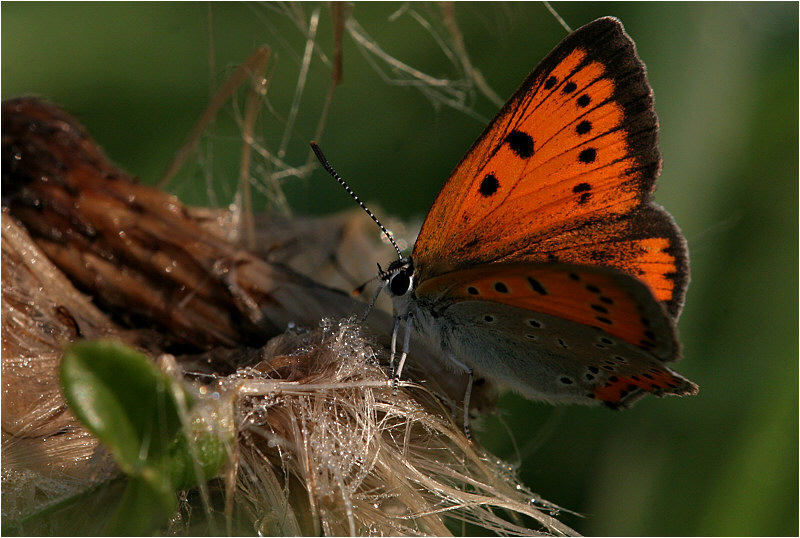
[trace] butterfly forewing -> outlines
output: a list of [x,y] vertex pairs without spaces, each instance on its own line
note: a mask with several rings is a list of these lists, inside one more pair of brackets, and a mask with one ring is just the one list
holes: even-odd
[[426,219],[413,252],[419,281],[461,267],[492,262],[551,261],[616,268],[644,282],[659,301],[663,301],[674,316],[679,312],[685,291],[688,266],[685,246],[670,216],[650,201],[660,163],[657,142],[657,120],[645,71],[633,44],[616,19],[604,17],[569,35],[527,78],[459,164],[439,194]]
[[[672,218],[662,208],[651,205],[642,205],[629,215],[616,219],[597,222],[579,229],[566,231],[559,235],[545,238],[535,246],[550,260],[574,264],[582,264],[591,259],[594,264],[616,268],[645,282],[655,298],[662,302],[672,316],[677,318],[683,303],[684,291],[688,283],[688,260],[685,243]],[[530,247],[519,245],[519,251],[527,251]]]

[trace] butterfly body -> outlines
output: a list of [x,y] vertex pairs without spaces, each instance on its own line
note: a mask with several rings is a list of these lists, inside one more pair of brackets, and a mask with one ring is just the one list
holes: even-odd
[[410,258],[395,261],[382,276],[393,301],[395,315],[450,357],[456,366],[478,373],[527,397],[555,402],[604,403],[611,407],[626,407],[645,394],[695,394],[697,386],[665,366],[681,357],[675,326],[688,285],[688,256],[685,242],[671,216],[651,200],[661,162],[657,144],[658,127],[651,89],[633,43],[618,20],[606,16],[570,34],[531,73],[459,163],[437,197],[424,222]]

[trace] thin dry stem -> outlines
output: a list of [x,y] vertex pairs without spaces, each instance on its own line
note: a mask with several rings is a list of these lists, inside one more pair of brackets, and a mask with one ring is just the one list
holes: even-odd
[[185,162],[195,149],[202,135],[207,129],[217,113],[228,101],[234,92],[257,70],[258,66],[266,63],[270,53],[268,47],[260,47],[240,65],[223,86],[214,96],[201,117],[193,128],[185,144],[179,148],[170,164],[157,185],[162,188],[166,186]]

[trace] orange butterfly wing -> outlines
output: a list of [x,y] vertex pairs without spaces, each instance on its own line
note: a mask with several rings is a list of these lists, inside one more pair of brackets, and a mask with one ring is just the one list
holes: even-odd
[[597,267],[567,266],[557,263],[511,263],[481,265],[433,277],[420,283],[416,290],[417,295],[444,307],[456,302],[470,300],[488,300],[568,319],[586,325],[592,326],[644,350],[664,362],[676,360],[680,354],[680,347],[675,335],[673,324],[660,305],[653,301],[646,286],[619,272]]
[[[419,284],[416,293],[437,316],[454,304],[467,304],[471,301],[491,301],[525,309],[519,327],[524,326],[531,341],[539,341],[539,331],[559,332],[567,326],[551,321],[544,321],[549,315],[599,329],[595,347],[579,353],[574,362],[594,366],[598,384],[591,385],[592,397],[613,406],[628,406],[645,392],[686,395],[696,393],[698,386],[661,364],[680,359],[680,349],[672,321],[663,307],[652,299],[650,292],[645,285],[617,271],[599,267],[566,265],[557,263],[511,263],[479,265],[433,277]],[[639,356],[624,357],[625,351],[611,360],[607,350],[617,345],[620,340],[640,349],[655,360],[648,362]],[[565,332],[561,345],[566,349],[574,345],[569,332]],[[600,380],[600,369],[614,370],[616,375]],[[485,310],[489,318],[493,317],[494,308],[488,306]]]
[[680,312],[688,280],[688,257],[685,243],[670,215],[651,201],[660,165],[652,91],[634,45],[618,20],[608,17],[593,22],[572,33],[553,50],[527,78],[457,166],[435,200],[418,237],[412,254],[419,282],[454,269],[493,262],[557,262],[615,268],[642,281],[674,317]]

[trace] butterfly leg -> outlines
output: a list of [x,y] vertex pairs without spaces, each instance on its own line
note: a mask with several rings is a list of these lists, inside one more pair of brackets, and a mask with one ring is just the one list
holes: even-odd
[[449,352],[447,354],[449,359],[463,371],[468,374],[468,382],[463,401],[463,427],[465,435],[469,441],[472,439],[469,423],[469,407],[474,377],[473,369],[455,357],[456,356]]
[[398,387],[400,378],[408,353],[410,343],[411,327],[412,326],[411,319],[412,315],[408,314],[405,320],[406,324],[405,329],[405,333],[402,353],[398,365],[397,372],[394,371],[394,361],[396,353],[396,344],[401,319],[400,315],[396,317],[392,335],[391,354],[390,358],[389,375],[395,392]]
[[[362,318],[362,322],[366,320],[369,314],[373,308],[384,286],[379,285],[373,295],[372,298],[368,304]],[[397,328],[395,325],[395,332]],[[393,350],[394,352],[394,347]]]
[[394,388],[396,389],[407,357],[410,344],[410,340],[412,324],[412,315],[410,312],[406,318],[405,334],[404,338],[403,349],[398,365],[397,372],[393,378]]
[[396,349],[397,335],[399,330],[401,319],[398,315],[395,318],[392,334],[391,349],[389,367],[389,375],[390,379],[394,379],[394,366],[396,353]]

